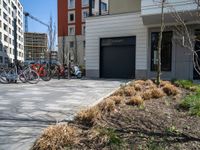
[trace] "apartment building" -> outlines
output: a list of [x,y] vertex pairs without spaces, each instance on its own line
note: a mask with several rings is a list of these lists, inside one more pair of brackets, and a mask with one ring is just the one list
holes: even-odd
[[[147,0],[109,0],[109,15],[97,17],[90,17],[86,19],[86,77],[107,78],[135,78],[139,79],[154,78],[156,77],[156,71],[158,64],[157,54],[158,52],[158,43],[160,28],[161,8],[161,4],[159,1]],[[187,0],[167,0],[164,6],[165,22],[165,29],[163,33],[161,56],[162,79],[200,79],[200,77],[194,69],[193,58],[191,51],[190,51],[182,45],[184,42],[185,37],[177,36],[175,26],[177,23],[172,14],[174,12],[181,12],[181,16],[185,22],[186,21],[192,36],[196,37],[200,37],[200,28],[198,24],[191,15],[197,13],[197,5],[195,0],[185,1]],[[199,42],[196,42],[195,47],[198,47]],[[177,42],[177,38],[180,42]]]
[[[67,63],[70,53],[70,59],[79,65],[85,66],[85,18],[89,16],[89,11],[90,13],[91,11],[93,16],[100,15],[104,15],[108,13],[108,0],[92,0],[89,4],[89,0],[58,0],[58,49],[59,53],[58,55],[60,62],[65,63]],[[88,5],[91,4],[91,6]],[[101,9],[101,11],[98,10]]]
[[[14,62],[14,18],[15,14],[17,18],[17,59],[21,61],[24,61],[24,45],[23,26],[23,7],[19,0],[0,0],[0,64],[7,64],[11,62]],[[16,12],[15,10],[14,8],[16,8]]]
[[39,33],[25,32],[24,35],[24,42],[25,56],[25,60],[29,61],[30,60],[38,61],[39,60],[43,60],[47,58],[48,56],[48,51],[47,53],[48,47],[48,41],[47,34],[45,33]]

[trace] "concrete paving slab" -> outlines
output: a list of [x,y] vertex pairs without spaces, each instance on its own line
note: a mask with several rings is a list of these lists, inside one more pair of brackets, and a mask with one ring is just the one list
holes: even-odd
[[44,128],[51,124],[54,124],[59,121],[72,119],[76,112],[82,109],[92,105],[96,103],[100,99],[119,87],[121,83],[122,84],[127,81],[113,80],[78,80],[74,79],[72,80],[52,80],[48,82],[44,82],[42,81],[35,85],[19,83],[17,84],[0,84],[0,150],[28,150]]

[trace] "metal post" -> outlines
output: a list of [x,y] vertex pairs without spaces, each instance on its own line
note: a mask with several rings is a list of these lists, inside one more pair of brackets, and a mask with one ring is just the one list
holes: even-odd
[[93,1],[91,0],[89,0],[89,16],[90,16],[94,15],[92,13],[92,7]]
[[102,13],[101,2],[101,0],[99,0],[99,15],[103,14]]
[[14,55],[15,63],[16,65],[18,61],[17,58],[17,9],[14,5],[13,10],[14,8]]

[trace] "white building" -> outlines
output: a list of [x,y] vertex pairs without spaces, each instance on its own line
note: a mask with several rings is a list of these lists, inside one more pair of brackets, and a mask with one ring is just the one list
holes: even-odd
[[[14,20],[15,12],[17,12],[16,17],[17,15],[17,48],[18,54],[17,52],[18,58],[18,60],[23,61],[24,59],[24,45],[23,26],[23,7],[19,0],[0,0],[0,64],[7,64],[14,61]],[[15,6],[17,11],[14,10]]]
[[[156,78],[156,71],[158,64],[157,54],[158,50],[157,45],[159,37],[160,27],[161,5],[159,1],[149,0],[109,0],[109,15],[103,16],[90,17],[86,19],[86,50],[85,54],[86,60],[86,77],[105,78],[128,78],[136,79]],[[197,1],[193,0],[167,0],[164,6],[165,20],[165,29],[163,33],[161,56],[161,61],[162,79],[200,79],[200,75],[195,71],[193,60],[194,58],[190,51],[181,45],[183,42],[176,41],[184,38],[177,35],[176,27],[174,26],[178,24],[172,14],[173,12],[177,12],[181,13],[181,17],[186,23],[191,33],[191,37],[200,37],[200,29],[199,22],[195,21],[195,15],[197,12]],[[197,51],[200,44],[199,40],[195,40],[195,50]],[[198,56],[200,57],[200,52],[198,52]]]

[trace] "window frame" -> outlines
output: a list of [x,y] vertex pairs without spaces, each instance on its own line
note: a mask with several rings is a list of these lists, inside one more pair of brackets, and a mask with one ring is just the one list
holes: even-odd
[[[84,0],[80,1],[82,2],[82,7],[86,7],[89,6],[89,0]],[[84,2],[87,1],[87,3]]]
[[[166,31],[164,32],[163,33],[163,40],[165,40],[165,35],[168,39],[168,37],[172,38],[168,41],[162,41],[162,47],[167,46],[169,46],[170,50],[169,52],[168,52],[170,56],[167,59],[165,55],[164,57],[162,54],[163,47],[161,50],[161,71],[170,72],[172,71],[172,50],[173,46],[172,44],[173,32],[171,31]],[[155,49],[155,48],[152,42],[153,38],[152,36],[153,34],[157,34],[156,43],[156,45],[158,45],[159,35],[160,32],[158,32],[154,31],[156,32],[151,32],[150,35],[150,40],[151,38],[150,42],[151,46],[149,47],[151,48],[150,51],[150,71],[156,71],[157,69],[157,64],[153,62],[157,61],[159,61],[154,59],[154,58],[158,59],[153,55],[157,55],[156,51],[157,51],[158,53],[158,48],[157,46],[157,50],[156,50],[152,50]],[[163,65],[162,61],[166,61],[167,60],[169,64],[165,64]],[[169,34],[168,36],[166,35]],[[164,58],[166,59],[163,59]]]
[[[76,33],[75,25],[70,25],[72,26],[68,26],[68,35],[70,36],[74,36]],[[70,32],[70,28],[73,28],[74,29],[74,33],[72,35]]]
[[[75,11],[69,11],[68,14],[68,23],[75,23],[76,18],[75,13]],[[74,18],[73,22],[72,20],[71,22],[70,17],[73,13]]]
[[[68,0],[68,9],[74,9],[75,7],[75,0]],[[73,1],[72,4],[71,6],[71,1]]]

